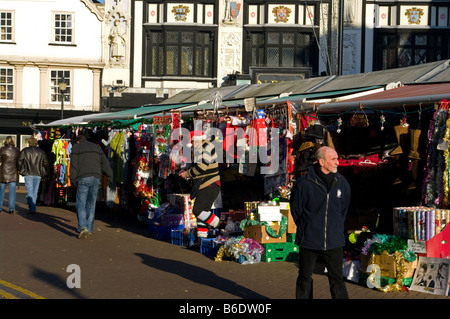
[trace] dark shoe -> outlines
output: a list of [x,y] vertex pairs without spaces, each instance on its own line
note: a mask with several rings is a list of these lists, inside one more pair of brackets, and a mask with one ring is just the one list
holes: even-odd
[[36,211],[31,211],[31,210],[27,213],[32,215],[36,214]]
[[9,211],[10,216],[11,215],[14,214],[14,211]]

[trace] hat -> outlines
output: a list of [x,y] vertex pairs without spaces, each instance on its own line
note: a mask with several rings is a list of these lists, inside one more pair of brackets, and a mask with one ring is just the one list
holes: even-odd
[[193,141],[201,141],[206,139],[206,134],[204,132],[200,131],[191,131],[190,134],[190,140]]

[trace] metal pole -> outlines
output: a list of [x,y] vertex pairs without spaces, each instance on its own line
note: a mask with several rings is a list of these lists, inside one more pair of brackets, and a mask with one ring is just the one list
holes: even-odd
[[61,119],[65,118],[64,117],[63,113],[64,111],[64,92],[62,91],[60,92],[61,96]]

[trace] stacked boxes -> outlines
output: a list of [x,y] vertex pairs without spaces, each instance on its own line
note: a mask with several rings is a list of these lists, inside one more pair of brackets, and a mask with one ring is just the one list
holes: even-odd
[[438,209],[421,206],[416,206],[412,207],[398,207],[393,209],[393,215],[394,235],[403,238],[426,241],[434,237],[435,235],[440,233],[449,222],[450,216],[450,210],[444,209]]

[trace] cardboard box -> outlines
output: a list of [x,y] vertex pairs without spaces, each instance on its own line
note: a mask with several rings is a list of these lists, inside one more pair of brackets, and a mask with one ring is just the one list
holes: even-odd
[[[254,240],[259,243],[282,243],[286,242],[286,233],[285,233],[280,237],[273,237],[268,234],[266,230],[266,226],[256,225],[251,225],[253,226],[248,226],[244,228],[243,232],[243,236],[247,238],[250,238]],[[280,230],[281,226],[279,225],[273,225],[275,226],[271,226],[276,232],[278,234]]]
[[287,233],[293,234],[292,233],[296,234],[297,227],[293,219],[290,209],[281,209],[281,214],[282,214],[287,217],[288,222],[287,223]]

